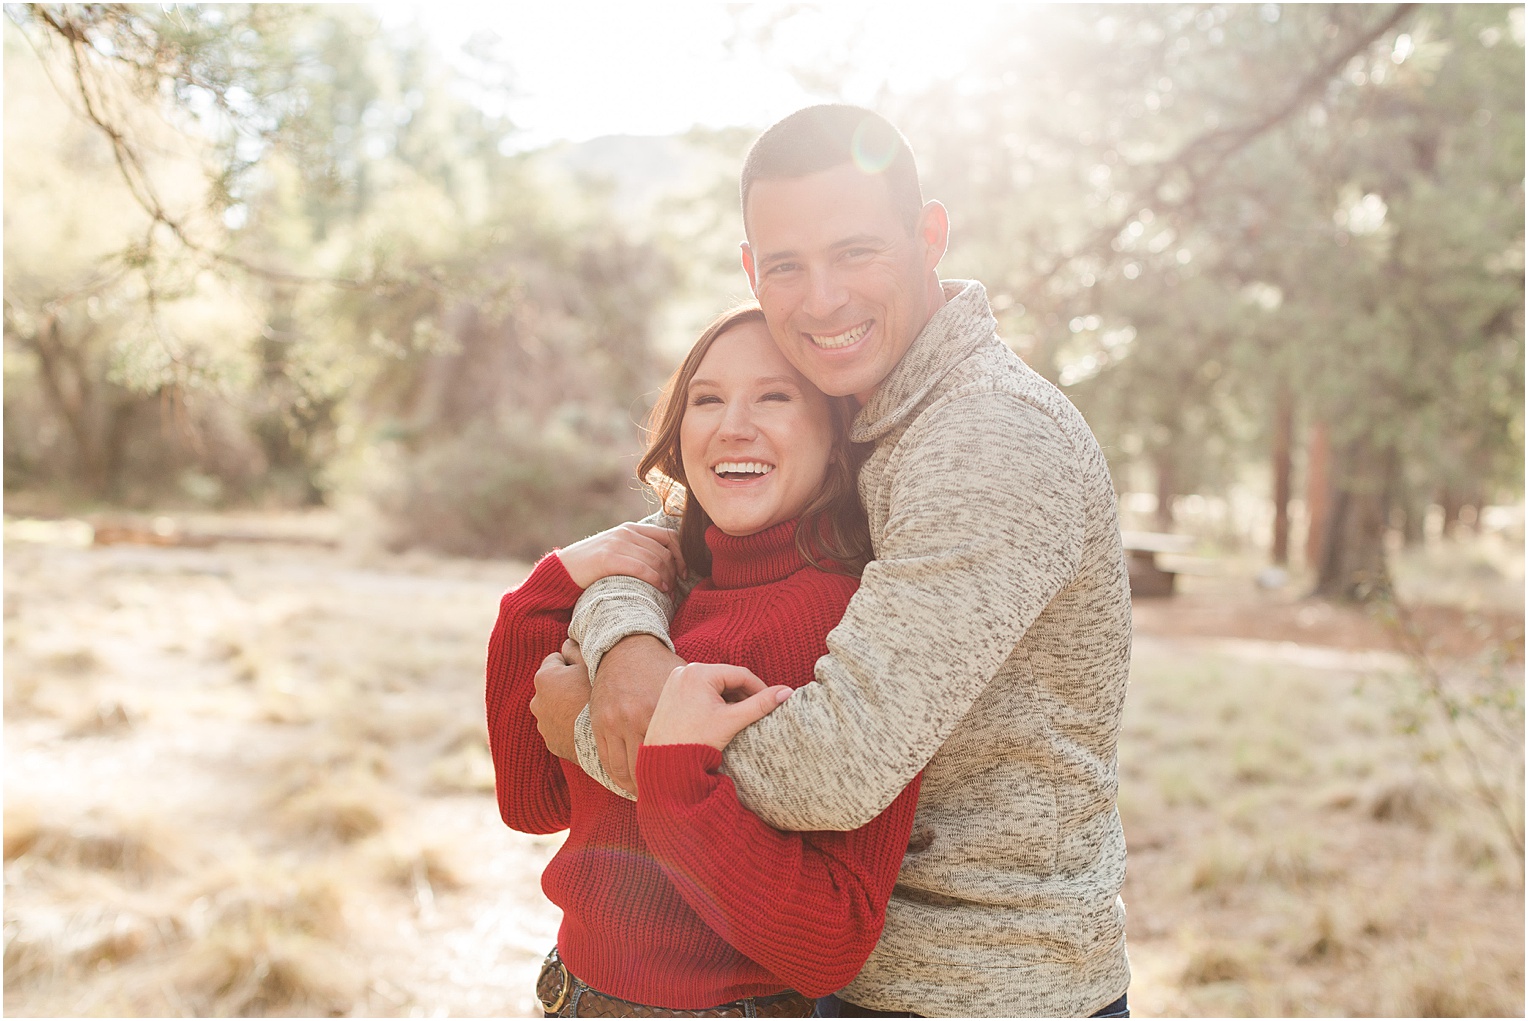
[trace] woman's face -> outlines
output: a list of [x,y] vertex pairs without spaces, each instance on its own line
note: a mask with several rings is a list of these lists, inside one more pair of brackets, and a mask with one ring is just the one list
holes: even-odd
[[691,492],[716,525],[730,535],[750,535],[799,516],[819,491],[826,473],[833,439],[828,398],[803,378],[779,352],[762,322],[748,322],[732,327],[715,339],[687,387],[685,410],[680,429],[681,458]]

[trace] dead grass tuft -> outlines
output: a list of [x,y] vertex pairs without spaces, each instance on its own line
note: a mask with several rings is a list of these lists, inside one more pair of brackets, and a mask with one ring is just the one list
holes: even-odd
[[392,813],[396,797],[369,774],[350,771],[279,801],[278,812],[289,828],[301,836],[325,838],[342,843],[351,843],[382,831]]
[[150,819],[110,819],[88,816],[63,824],[43,822],[38,810],[30,806],[7,807],[5,817],[5,859],[10,861],[24,856],[63,869],[81,869],[115,874],[120,878],[141,884],[179,872],[176,840],[158,821]]
[[[1523,1016],[1523,1000],[1501,984],[1493,984],[1475,969],[1445,960],[1430,968],[1416,961],[1409,978],[1401,982],[1401,998],[1394,1006],[1394,1013],[1398,1016],[1453,1018]],[[1521,990],[1521,972],[1519,968],[1516,990]]]
[[345,934],[341,879],[315,869],[291,879],[273,870],[199,899],[192,907],[195,937],[175,960],[172,974],[167,977],[178,997],[200,1015],[234,1016],[289,1015],[331,1016],[349,1012],[365,987],[360,971],[338,948]]
[[1330,878],[1329,871],[1321,862],[1316,850],[1300,839],[1289,838],[1277,843],[1262,840],[1255,844],[1232,843],[1223,839],[1203,846],[1189,873],[1189,888],[1195,892],[1223,895],[1251,883],[1266,883],[1297,890],[1317,885]]
[[1368,813],[1376,821],[1408,825],[1423,830],[1431,830],[1449,807],[1449,799],[1437,786],[1421,778],[1410,776],[1396,779],[1377,788],[1368,798]]
[[1294,958],[1296,962],[1305,965],[1336,962],[1345,959],[1358,948],[1351,928],[1330,906],[1322,906],[1309,924],[1302,926],[1296,935]]
[[418,899],[432,899],[435,892],[460,889],[463,885],[462,872],[450,853],[440,846],[409,844],[394,840],[382,842],[369,851],[380,876],[390,885],[411,893]]
[[134,718],[120,702],[108,699],[98,702],[66,730],[65,736],[75,738],[116,734],[130,730],[134,724]]
[[74,677],[82,677],[91,675],[99,671],[102,665],[100,659],[88,647],[51,654],[42,661],[44,666],[57,673]]
[[495,774],[486,736],[479,731],[471,740],[458,742],[455,747],[434,760],[429,769],[428,779],[431,789],[443,793],[491,793],[495,787]]
[[1190,956],[1184,967],[1181,979],[1184,985],[1199,986],[1222,982],[1236,982],[1248,978],[1253,972],[1250,963],[1243,954],[1219,946],[1197,948]]

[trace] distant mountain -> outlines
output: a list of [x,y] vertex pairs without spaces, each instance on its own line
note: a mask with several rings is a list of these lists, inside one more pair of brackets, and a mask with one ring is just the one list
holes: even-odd
[[611,135],[579,143],[558,143],[532,154],[548,173],[566,175],[603,189],[608,187],[613,210],[624,219],[637,223],[651,214],[656,203],[665,197],[689,194],[714,186],[720,176],[735,176],[749,138],[739,134],[734,147],[732,137]]

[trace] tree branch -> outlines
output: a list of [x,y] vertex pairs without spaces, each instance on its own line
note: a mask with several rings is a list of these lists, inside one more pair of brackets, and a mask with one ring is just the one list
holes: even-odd
[[[1284,101],[1257,120],[1235,127],[1216,128],[1186,142],[1178,151],[1156,165],[1156,172],[1147,185],[1136,192],[1147,197],[1132,204],[1127,212],[1101,228],[1079,246],[1055,258],[1049,267],[1033,278],[1032,285],[1040,288],[1074,260],[1104,251],[1144,208],[1180,210],[1196,203],[1201,192],[1234,155],[1291,117],[1353,59],[1420,6],[1414,2],[1396,5],[1379,23],[1362,32],[1305,77]],[[1176,171],[1187,175],[1191,186],[1182,198],[1163,202],[1161,191]],[[1207,166],[1196,167],[1199,160],[1207,161]]]

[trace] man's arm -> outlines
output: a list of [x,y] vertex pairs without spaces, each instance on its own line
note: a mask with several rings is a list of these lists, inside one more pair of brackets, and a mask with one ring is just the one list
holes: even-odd
[[[633,578],[613,575],[590,586],[576,603],[568,635],[579,644],[593,687],[590,704],[574,723],[574,738],[580,766],[592,778],[614,792],[631,799],[636,785],[632,776],[637,748],[669,672],[678,663],[668,631],[679,598]],[[644,523],[676,528],[678,519],[659,513],[643,519]],[[603,675],[600,666],[613,649],[617,654]]]
[[1012,395],[984,394],[959,398],[929,411],[903,436],[886,470],[892,493],[884,535],[841,624],[828,636],[829,654],[816,663],[817,684],[809,685],[728,745],[724,762],[743,804],[775,827],[794,830],[846,830],[862,826],[886,807],[949,737],[1035,620],[1078,571],[1085,528],[1080,456],[1052,418]]

